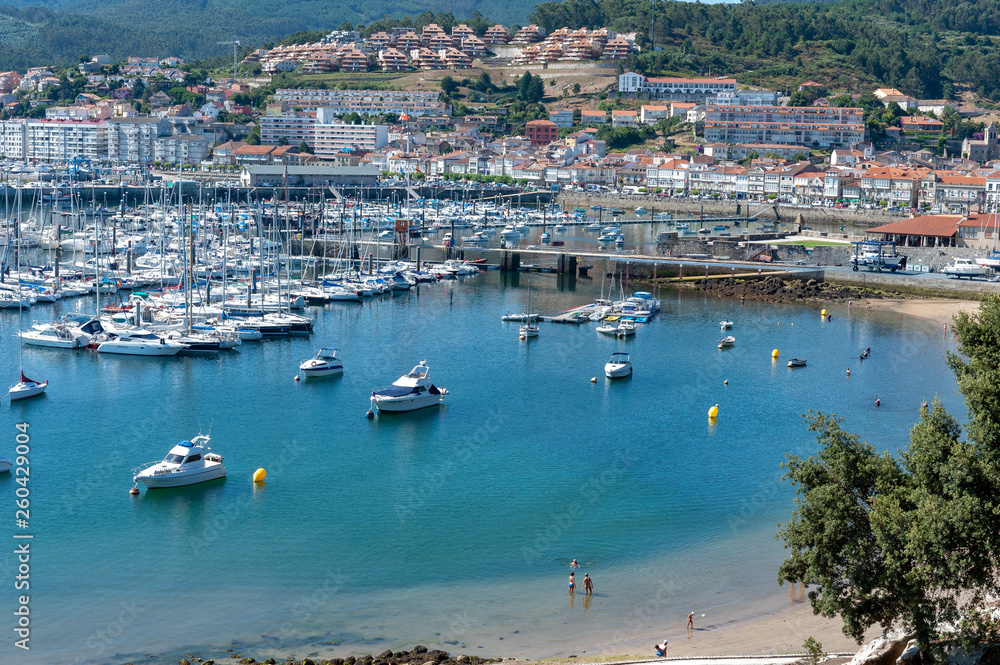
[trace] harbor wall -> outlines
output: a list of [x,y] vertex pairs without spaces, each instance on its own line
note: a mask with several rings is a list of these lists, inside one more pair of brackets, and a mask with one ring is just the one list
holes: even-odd
[[[726,216],[745,217],[769,208],[771,204],[742,201],[724,201],[676,198],[663,198],[652,195],[626,195],[614,196],[577,192],[564,192],[559,194],[558,201],[568,208],[596,205],[619,207],[630,212],[640,205],[656,212],[670,211],[675,216]],[[847,208],[820,208],[779,205],[778,212],[780,222],[793,223],[801,216],[803,223],[845,224],[856,229],[864,229],[905,219],[910,215],[879,210],[851,210]],[[775,219],[774,210],[761,214],[760,219]]]

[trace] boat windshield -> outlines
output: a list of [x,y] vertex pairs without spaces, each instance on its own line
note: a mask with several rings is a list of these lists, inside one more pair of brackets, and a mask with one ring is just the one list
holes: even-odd
[[166,456],[163,461],[166,463],[178,464],[182,463],[184,459],[184,455],[177,455],[171,453]]

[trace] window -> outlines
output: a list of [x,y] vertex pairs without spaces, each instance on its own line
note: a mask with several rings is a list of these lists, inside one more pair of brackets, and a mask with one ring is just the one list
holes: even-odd
[[190,456],[189,456],[185,462],[186,463],[190,463],[195,462],[201,460],[202,456],[199,454],[194,454]]
[[174,463],[179,464],[183,462],[185,456],[173,454],[169,454],[162,460],[166,463]]

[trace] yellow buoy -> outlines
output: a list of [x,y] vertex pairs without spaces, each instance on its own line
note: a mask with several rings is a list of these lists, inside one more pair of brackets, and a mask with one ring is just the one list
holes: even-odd
[[728,380],[724,380],[724,385],[728,385]]
[[774,349],[772,352],[771,357],[775,359],[777,359],[779,356],[779,351],[778,349]]
[[710,408],[708,412],[708,417],[713,420],[717,418],[718,413],[719,409],[717,404]]
[[261,482],[265,480],[266,474],[266,470],[263,468],[258,468],[253,475],[253,482]]
[[821,316],[825,318],[827,315],[827,311],[826,309],[822,309],[821,312]]

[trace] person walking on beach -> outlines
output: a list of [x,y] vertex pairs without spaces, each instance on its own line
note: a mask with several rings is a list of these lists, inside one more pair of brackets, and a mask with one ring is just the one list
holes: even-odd
[[589,576],[589,574],[585,573],[583,581],[583,587],[586,595],[593,595],[593,585],[592,580]]
[[570,594],[574,594],[575,586],[575,573],[570,573],[568,582],[569,592]]
[[688,635],[688,639],[690,639],[694,629],[693,621],[694,615],[693,611],[689,613],[687,620],[687,625],[686,627]]

